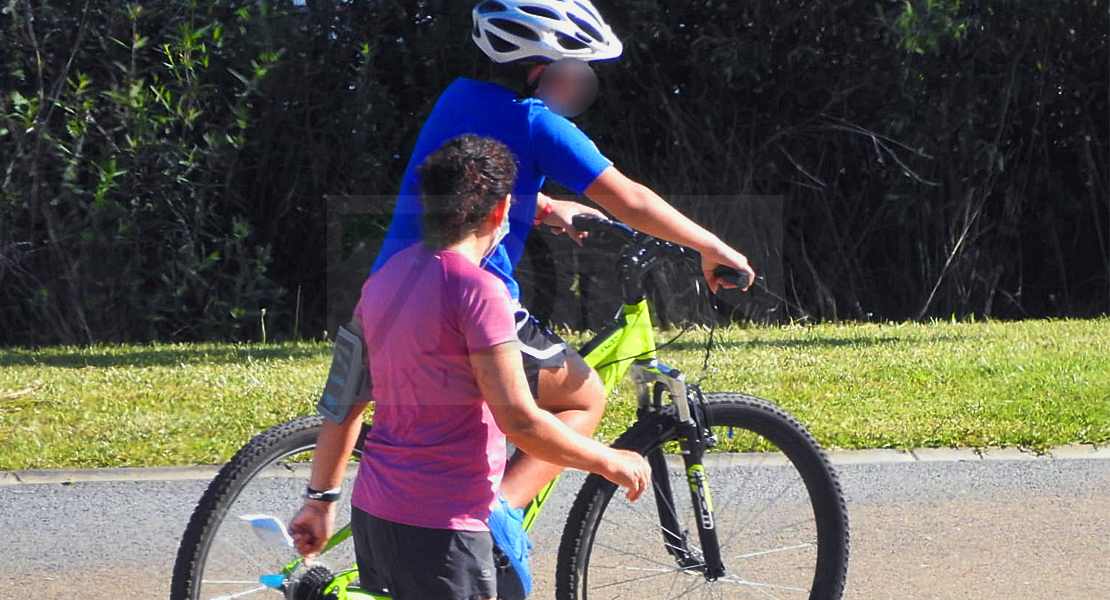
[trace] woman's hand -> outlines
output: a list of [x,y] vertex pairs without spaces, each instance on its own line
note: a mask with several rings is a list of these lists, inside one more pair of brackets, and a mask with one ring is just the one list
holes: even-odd
[[324,546],[334,532],[334,527],[336,511],[335,502],[328,502],[306,499],[301,509],[289,524],[289,531],[294,540],[294,544],[300,555],[307,559],[313,559]]
[[602,218],[609,218],[604,214],[597,210],[575,202],[555,200],[541,193],[538,196],[540,205],[546,202],[551,209],[550,213],[542,220],[542,224],[551,228],[552,232],[557,235],[564,232],[580,246],[587,233],[576,229],[571,222],[575,215],[587,215]]

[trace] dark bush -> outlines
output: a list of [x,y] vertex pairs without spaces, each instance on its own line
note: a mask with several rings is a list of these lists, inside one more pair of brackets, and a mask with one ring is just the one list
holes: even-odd
[[5,7],[0,56],[4,56],[0,104],[4,178],[0,237],[0,342],[29,344],[240,337],[247,328],[254,336],[262,309],[280,301],[280,288],[267,276],[271,242],[252,231],[261,220],[235,187],[247,138],[257,87],[280,54],[248,52],[249,60],[235,56],[253,18],[244,8],[240,14],[216,6],[164,3],[150,7],[103,2],[35,3],[16,1]]
[[[772,290],[755,292],[756,305],[776,304],[787,317],[807,319],[1087,316],[1110,312],[1110,200],[1107,5],[1090,1],[722,1],[597,0],[627,48],[621,61],[600,65],[601,100],[578,121],[625,173],[650,185],[750,254]],[[484,62],[468,40],[469,3],[443,0],[310,0],[306,3],[241,1],[123,5],[97,0],[42,3],[14,0],[0,17],[0,178],[0,344],[259,337],[263,307],[271,335],[315,335],[326,327],[327,195],[393,195],[422,120],[443,88],[458,75],[482,76]],[[734,219],[741,195],[780,196],[779,208],[756,219]],[[561,291],[551,312],[580,325],[571,298]],[[377,217],[363,227],[372,238],[384,221]],[[545,243],[558,254],[573,251],[560,240]]]

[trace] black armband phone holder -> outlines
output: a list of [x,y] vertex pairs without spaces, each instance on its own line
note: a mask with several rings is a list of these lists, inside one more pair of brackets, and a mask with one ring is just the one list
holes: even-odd
[[341,325],[336,336],[333,359],[321,397],[317,404],[318,412],[334,423],[341,423],[347,418],[353,405],[369,401],[372,387],[369,371],[363,360],[363,340],[359,334]]

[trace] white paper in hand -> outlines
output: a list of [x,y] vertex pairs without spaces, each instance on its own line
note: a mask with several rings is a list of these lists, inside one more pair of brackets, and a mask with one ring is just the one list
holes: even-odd
[[294,542],[287,529],[286,525],[278,518],[271,515],[250,514],[238,516],[240,519],[249,522],[254,532],[263,542],[273,545],[283,545],[287,547],[294,547]]

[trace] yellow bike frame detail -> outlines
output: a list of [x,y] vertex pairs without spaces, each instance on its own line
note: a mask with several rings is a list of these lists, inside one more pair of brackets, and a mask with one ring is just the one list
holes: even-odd
[[623,326],[615,330],[583,357],[585,362],[596,369],[601,365],[598,372],[602,379],[607,396],[618,382],[626,374],[632,363],[632,358],[646,360],[654,358],[656,349],[652,328],[652,324],[647,301],[642,300],[635,304],[623,306],[620,317],[623,321]]

